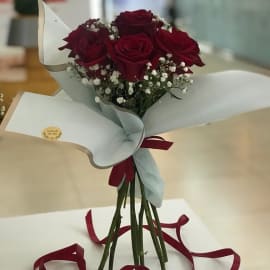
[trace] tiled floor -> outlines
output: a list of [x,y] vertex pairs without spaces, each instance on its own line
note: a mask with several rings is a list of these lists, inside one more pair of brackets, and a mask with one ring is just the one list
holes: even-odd
[[[270,109],[259,111],[239,116],[228,120],[207,126],[175,131],[163,136],[175,142],[170,152],[152,151],[159,166],[162,175],[166,182],[165,198],[185,198],[191,206],[202,218],[216,237],[226,246],[234,247],[242,256],[244,270],[265,270],[270,268],[270,130],[269,122],[270,116]],[[115,190],[107,185],[109,170],[98,170],[90,166],[87,157],[82,153],[68,146],[59,145],[19,135],[5,133],[0,138],[0,216],[9,216],[68,209],[115,204]],[[250,70],[270,75],[270,71],[239,61],[227,61],[216,55],[206,55],[204,59],[207,65],[205,69],[196,71],[204,73],[227,69],[241,69]]]

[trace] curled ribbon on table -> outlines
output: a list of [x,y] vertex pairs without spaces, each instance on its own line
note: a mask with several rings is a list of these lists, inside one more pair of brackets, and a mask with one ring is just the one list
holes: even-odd
[[81,246],[77,244],[73,244],[73,245],[67,247],[47,254],[41,257],[37,260],[36,260],[34,264],[33,269],[46,270],[45,263],[58,260],[65,261],[76,262],[80,270],[86,270],[86,265],[84,257],[84,250]]
[[[170,229],[174,229],[177,237],[177,240],[162,230],[163,237],[165,242],[187,258],[191,265],[191,270],[195,270],[194,257],[197,257],[213,259],[221,258],[229,256],[233,256],[233,261],[230,270],[239,270],[240,264],[240,256],[236,252],[229,248],[221,249],[208,252],[193,252],[188,249],[184,244],[182,240],[181,234],[181,230],[184,225],[188,223],[189,219],[186,215],[182,215],[175,223],[161,223],[162,228]],[[34,264],[33,269],[46,270],[45,263],[50,261],[61,260],[76,262],[79,270],[86,270],[83,248],[77,244],[56,251],[45,255],[39,258]],[[90,239],[94,244],[102,245],[106,243],[107,237],[99,239],[95,232],[92,215],[91,209],[87,214],[85,219],[88,233]],[[150,270],[147,267],[138,265],[137,266],[131,265],[126,265],[119,270]],[[130,226],[124,226],[119,229],[118,238],[124,234],[130,230]],[[148,225],[142,226],[149,231]]]
[[[168,234],[162,231],[164,241],[172,247],[177,251],[186,257],[191,264],[192,268],[190,269],[195,270],[194,257],[200,257],[204,258],[215,259],[229,256],[233,256],[233,262],[230,270],[238,270],[240,266],[240,256],[236,252],[229,248],[221,249],[213,251],[207,252],[191,252],[184,244],[181,237],[181,230],[184,225],[188,223],[189,219],[186,215],[181,215],[177,222],[173,223],[161,223],[161,228],[174,229],[177,236],[177,240]],[[89,236],[92,242],[101,245],[106,243],[107,237],[100,240],[95,233],[92,216],[92,211],[90,210],[86,216],[86,223]],[[119,229],[118,238],[124,234],[130,230],[130,226],[124,226]],[[142,226],[149,231],[149,226],[147,225]],[[129,269],[138,269],[134,267]],[[126,269],[127,268],[121,268],[121,270]],[[142,270],[146,268],[138,268]]]
[[[129,157],[129,158],[113,166],[109,179],[109,184],[113,186],[119,186],[121,183],[124,177],[127,182],[129,182],[133,181],[135,176],[134,165],[134,161],[132,157]],[[140,147],[143,148],[147,148],[163,150],[167,150],[172,146],[173,142],[167,141],[163,138],[159,136],[152,136],[144,139]]]

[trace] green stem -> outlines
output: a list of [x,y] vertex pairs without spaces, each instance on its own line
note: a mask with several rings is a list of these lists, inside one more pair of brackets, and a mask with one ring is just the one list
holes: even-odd
[[152,212],[153,212],[156,224],[157,230],[158,235],[161,248],[163,255],[164,261],[167,262],[168,260],[167,252],[166,249],[162,233],[160,222],[157,210],[155,206],[151,204]]
[[128,193],[128,189],[127,191],[124,198],[123,207],[125,210],[127,201]]
[[111,225],[108,235],[104,250],[103,254],[98,270],[103,270],[108,257],[111,243],[114,236],[115,229],[117,226],[117,225],[121,219],[121,208],[128,189],[128,184],[124,181],[121,187],[118,191],[117,204],[116,208]]
[[144,205],[141,200],[141,206],[139,214],[139,221],[138,230],[139,238],[138,236],[139,242],[139,248],[140,254],[139,252],[140,260],[140,265],[143,266],[144,266],[144,256],[143,239],[143,221],[144,209]]
[[115,254],[116,247],[118,239],[118,234],[121,224],[121,219],[122,218],[118,219],[115,229],[112,243],[110,250],[109,265],[109,270],[113,270],[113,266]]
[[138,232],[138,227],[136,215],[135,202],[135,181],[133,180],[130,184],[130,212],[131,230],[131,237],[132,247],[133,253],[134,265],[139,265],[139,257]]
[[137,172],[141,190],[141,196],[142,202],[144,205],[145,213],[150,232],[154,246],[160,262],[161,269],[163,270],[167,269],[165,267],[165,261],[163,257],[162,251],[158,240],[156,235],[156,231],[152,218],[151,212],[149,207],[148,202],[146,199],[144,188],[143,184],[137,170]]

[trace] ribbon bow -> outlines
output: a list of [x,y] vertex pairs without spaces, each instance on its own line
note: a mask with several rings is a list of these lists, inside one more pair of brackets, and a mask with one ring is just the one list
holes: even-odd
[[[134,180],[135,174],[134,165],[135,167],[134,161],[132,157],[129,157],[129,158],[121,162],[114,166],[113,166],[109,179],[109,184],[112,186],[119,186],[123,180],[124,178],[126,182],[130,182]],[[140,147],[143,148],[147,148],[163,150],[167,150],[172,146],[173,142],[167,141],[163,138],[159,136],[152,136],[144,139]]]

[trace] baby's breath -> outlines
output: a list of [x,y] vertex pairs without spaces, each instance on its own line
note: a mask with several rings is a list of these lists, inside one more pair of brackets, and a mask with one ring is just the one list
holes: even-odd
[[4,94],[2,93],[0,93],[0,119],[1,121],[6,111],[6,108],[4,104],[3,105],[4,99]]
[[[125,108],[134,112],[140,116],[143,116],[147,109],[161,98],[166,93],[171,93],[171,96],[181,99],[181,94],[185,94],[189,85],[193,83],[193,79],[190,79],[189,69],[183,61],[177,65],[173,60],[171,55],[168,54],[164,57],[160,57],[158,66],[154,68],[150,62],[146,64],[146,70],[142,79],[135,82],[129,82],[122,79],[121,73],[108,64],[104,66],[97,65],[91,66],[87,69],[71,62],[67,68],[70,75],[78,78],[81,82],[83,84],[93,88],[96,93],[95,102],[98,103],[102,101],[113,103],[118,106]],[[96,77],[93,75],[89,75],[88,70],[92,72],[99,72],[100,77]],[[178,73],[180,69],[180,75]],[[171,92],[173,88],[173,93]]]
[[[165,53],[157,59],[157,64],[150,61],[145,64],[145,69],[144,73],[139,80],[131,82],[123,79],[121,72],[117,69],[113,62],[107,61],[105,65],[99,64],[87,66],[83,66],[76,63],[77,57],[75,57],[75,62],[68,64],[67,71],[70,77],[78,79],[84,85],[95,91],[95,102],[100,103],[101,101],[108,102],[127,109],[134,112],[142,117],[148,108],[158,101],[164,94],[169,93],[174,97],[181,99],[181,95],[186,93],[188,87],[194,82],[190,77],[190,67],[183,61],[179,63],[174,61],[174,56],[170,53]],[[120,37],[117,27],[112,24],[103,24],[98,20],[85,25],[89,31],[96,31],[105,27],[109,33],[108,37],[112,40],[116,40]],[[155,16],[152,22],[163,22],[162,28],[167,31],[172,31],[172,27],[159,17]]]

